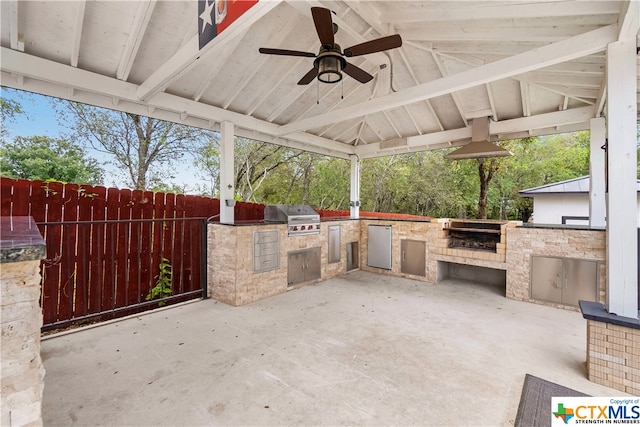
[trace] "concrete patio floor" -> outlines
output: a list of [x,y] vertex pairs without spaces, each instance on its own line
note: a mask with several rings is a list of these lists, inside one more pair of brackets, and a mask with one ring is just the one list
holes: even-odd
[[501,289],[472,283],[452,281],[430,284],[360,271],[241,307],[231,307],[209,299],[43,340],[42,353],[46,369],[43,414],[46,426],[79,425],[453,425],[513,425],[525,375],[529,373],[591,395],[611,396],[624,394],[586,380],[585,355],[586,323],[579,313],[505,299]]

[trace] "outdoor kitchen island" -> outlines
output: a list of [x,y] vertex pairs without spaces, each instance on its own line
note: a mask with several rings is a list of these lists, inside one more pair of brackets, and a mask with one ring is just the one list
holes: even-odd
[[[289,235],[289,226],[287,222],[223,224],[210,223],[208,229],[208,295],[212,298],[234,306],[239,306],[285,292],[291,289],[344,274],[347,270],[347,244],[360,241],[359,221],[347,219],[321,222],[319,233]],[[289,286],[289,257],[301,259],[303,267],[312,263],[304,260],[306,250],[312,256],[319,254],[319,275],[314,275],[311,279]],[[333,239],[337,230],[339,241],[339,256],[329,259],[329,242],[330,226]]]
[[[291,234],[291,222],[256,222],[229,224],[210,223],[208,227],[208,296],[234,306],[240,306],[310,284],[338,276],[356,268],[382,274],[407,278],[433,284],[451,279],[466,280],[502,287],[506,298],[577,310],[578,299],[604,302],[606,293],[606,268],[604,230],[573,226],[522,225],[519,221],[463,221],[445,218],[428,220],[386,219],[362,218],[358,219],[334,218],[313,224],[313,233]],[[479,226],[491,230],[488,225],[499,231],[489,248],[468,247],[473,241],[463,242],[465,247],[458,247],[459,242],[452,238],[452,232],[470,228],[474,237]],[[372,232],[388,230],[388,237],[383,246]],[[383,267],[377,263],[384,248],[385,255]],[[481,243],[486,246],[487,240],[482,238]]]

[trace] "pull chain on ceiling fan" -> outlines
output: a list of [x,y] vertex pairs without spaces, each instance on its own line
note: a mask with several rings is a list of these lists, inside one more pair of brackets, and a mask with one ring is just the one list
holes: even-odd
[[400,35],[392,35],[376,39],[346,48],[342,51],[340,45],[335,43],[334,34],[338,31],[338,27],[332,20],[330,9],[312,6],[311,11],[315,26],[321,45],[317,55],[310,52],[269,48],[260,48],[259,52],[265,54],[288,56],[314,57],[313,67],[298,81],[298,85],[307,85],[316,78],[321,82],[330,84],[339,82],[343,79],[342,71],[361,83],[367,83],[374,77],[362,69],[348,62],[346,58],[379,52],[400,47],[403,43]]

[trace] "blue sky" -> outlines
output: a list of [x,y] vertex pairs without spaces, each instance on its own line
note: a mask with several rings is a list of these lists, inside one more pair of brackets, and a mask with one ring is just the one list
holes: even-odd
[[[59,101],[55,98],[45,96],[17,90],[2,88],[1,96],[6,99],[14,100],[21,105],[26,114],[17,115],[13,122],[3,122],[2,126],[7,129],[10,141],[17,136],[27,136],[41,135],[56,138],[61,137],[70,131],[67,127],[59,124],[57,115],[53,103]],[[187,192],[194,189],[197,184],[207,184],[204,180],[198,178],[193,174],[194,168],[190,157],[173,167],[176,177],[168,183],[186,187]],[[97,160],[105,171],[105,185],[125,188],[124,179],[118,178],[121,174],[117,167],[106,163],[111,159],[109,155],[97,151],[88,146],[86,148],[89,155]]]

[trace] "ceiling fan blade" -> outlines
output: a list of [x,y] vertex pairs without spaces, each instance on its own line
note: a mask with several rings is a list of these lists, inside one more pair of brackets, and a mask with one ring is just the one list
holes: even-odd
[[318,73],[318,69],[314,67],[308,72],[303,76],[297,84],[300,85],[306,85],[313,81],[316,77]]
[[281,49],[263,48],[259,48],[259,52],[263,54],[293,56],[312,57],[316,57],[316,54],[308,52]]
[[317,7],[312,7],[311,10],[314,22],[318,36],[322,45],[327,45],[332,47],[334,43],[334,29],[330,10],[325,8]]
[[344,72],[361,83],[366,83],[373,79],[373,76],[368,73],[362,69],[352,64],[348,63],[342,71]]
[[346,48],[344,51],[344,56],[350,57],[368,54],[396,48],[402,46],[402,40],[400,35],[397,34],[376,39]]

